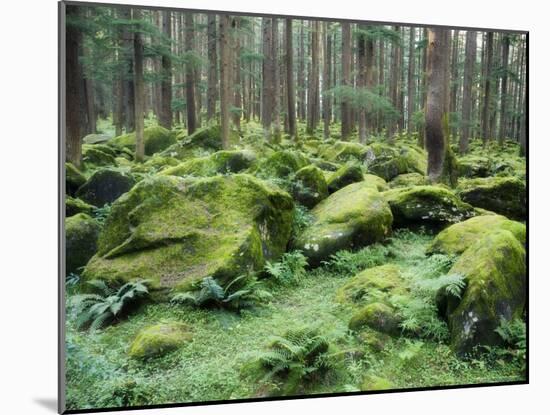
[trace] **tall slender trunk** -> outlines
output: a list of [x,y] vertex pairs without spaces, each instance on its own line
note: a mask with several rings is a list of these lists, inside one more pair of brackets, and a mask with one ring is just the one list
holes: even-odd
[[324,139],[330,138],[331,106],[331,99],[328,95],[328,91],[331,87],[332,82],[331,77],[332,67],[331,69],[332,55],[332,38],[329,32],[329,25],[326,21],[324,24],[325,47],[324,54],[323,81],[323,89],[324,93],[323,98],[323,126],[324,124],[323,133]]
[[231,72],[230,57],[231,53],[230,40],[231,35],[230,31],[231,17],[226,14],[222,14],[219,18],[220,73],[220,101],[221,123],[221,130],[222,146],[225,150],[229,148],[230,124],[230,99],[231,77]]
[[[80,80],[82,73],[79,57],[80,44],[82,43],[82,35],[79,28],[72,22],[68,22],[66,29],[66,100],[66,161],[73,163],[76,167],[80,167],[82,155],[81,150],[80,105],[82,93]],[[78,6],[67,5],[66,8],[67,17],[78,18],[79,10]]]
[[508,107],[508,90],[507,92],[508,76],[507,72],[508,70],[508,63],[509,53],[510,39],[508,35],[504,34],[502,42],[502,67],[501,90],[500,123],[498,141],[499,145],[503,144],[508,132],[506,128]]
[[[366,47],[366,37],[363,32],[367,30],[362,24],[359,28],[360,32],[357,38],[357,89],[360,91],[365,90],[366,86],[366,68],[367,64]],[[366,115],[366,110],[365,106],[362,102],[358,110],[358,134],[360,143],[366,143],[367,134]]]
[[[451,65],[451,75],[452,83],[450,89],[450,113],[456,112],[458,107],[458,92],[459,88],[458,79],[458,66],[459,44],[459,30],[454,30],[452,40]],[[455,130],[453,127],[452,136],[457,135]]]
[[171,108],[172,94],[172,77],[171,48],[172,35],[171,24],[171,11],[162,11],[162,32],[166,42],[169,42],[165,50],[167,51],[162,56],[161,63],[162,67],[161,86],[161,98],[160,125],[170,130],[172,126],[172,112]]
[[487,32],[486,37],[486,51],[485,68],[484,91],[484,95],[482,117],[482,138],[484,145],[486,144],[489,139],[490,122],[491,92],[491,82],[493,74],[493,32]]
[[[135,102],[135,121],[136,143],[136,148],[135,159],[139,162],[143,161],[144,155],[144,96],[143,73],[143,46],[142,35],[139,30],[134,33],[134,80]],[[141,18],[141,10],[137,8],[132,11],[134,21],[139,21]]]
[[[127,63],[126,68],[126,72],[124,78],[123,88],[125,115],[125,123],[126,133],[134,131],[135,127],[135,96],[133,75],[134,73],[134,56],[133,52],[134,40],[134,35],[128,30],[124,28],[122,35],[124,56]],[[131,21],[130,8],[121,8],[120,11],[122,19],[129,21]]]
[[274,72],[274,60],[272,46],[273,46],[272,37],[272,18],[262,18],[263,46],[262,77],[262,123],[264,131],[264,136],[266,139],[270,139],[272,134],[271,128],[272,130],[274,103],[274,82],[273,78]]
[[407,85],[407,128],[408,134],[412,134],[413,130],[413,119],[415,107],[414,108],[415,100],[415,82],[414,78],[415,70],[415,28],[411,26],[409,33],[409,51],[408,62]]
[[285,20],[286,38],[285,36],[286,44],[286,82],[287,102],[288,124],[290,137],[296,138],[297,133],[296,124],[295,92],[295,88],[293,72],[293,39],[292,18],[286,18]]
[[[341,85],[345,88],[351,88],[351,30],[350,23],[345,22],[341,24],[342,30],[342,74]],[[348,140],[351,133],[351,106],[349,100],[344,96],[341,101],[341,130],[342,140]],[[346,90],[345,94],[347,94]]]
[[281,136],[280,105],[280,81],[278,63],[279,62],[278,55],[278,19],[273,17],[271,26],[272,32],[271,42],[272,65],[273,97],[272,95],[273,104],[273,134],[276,140],[279,140]]
[[217,86],[218,81],[217,78],[217,48],[216,25],[216,14],[208,14],[208,60],[209,64],[208,71],[207,107],[207,120],[209,121],[215,118],[216,114]]
[[300,33],[299,37],[300,41],[299,53],[298,66],[298,74],[297,78],[298,84],[298,116],[301,121],[305,121],[305,106],[306,102],[305,93],[305,49],[304,38],[305,38],[304,27],[305,23],[302,19],[300,26]]
[[310,70],[308,78],[307,103],[308,103],[307,118],[307,126],[306,130],[308,134],[314,134],[319,120],[319,21],[311,21],[311,61]]
[[[240,52],[241,54],[240,35],[232,36],[233,48],[233,63],[234,85],[234,97],[233,104],[236,110],[239,110],[233,112],[233,121],[238,132],[242,131],[240,122],[242,115],[242,102],[241,87]],[[233,18],[233,28],[238,31],[239,25],[239,18]]]
[[459,145],[460,153],[464,154],[468,151],[470,134],[472,102],[472,94],[473,74],[476,55],[477,43],[477,32],[469,30],[466,35],[465,63],[464,66],[464,81],[462,105],[462,127]]
[[[422,57],[422,74],[421,78],[422,86],[421,101],[423,110],[426,115],[427,107],[427,66],[428,46],[426,46],[423,52]],[[421,147],[425,147],[426,137],[426,127],[424,123],[420,132],[419,132],[417,144]],[[423,40],[429,42],[428,29],[424,27],[423,32]]]

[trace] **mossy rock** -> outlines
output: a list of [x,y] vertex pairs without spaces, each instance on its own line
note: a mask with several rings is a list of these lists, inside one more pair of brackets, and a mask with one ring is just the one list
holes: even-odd
[[330,193],[333,193],[350,184],[363,181],[364,180],[363,173],[359,165],[353,164],[351,165],[345,165],[341,167],[335,172],[331,175],[327,183],[328,187]]
[[395,294],[402,294],[406,291],[404,282],[399,267],[393,264],[386,264],[364,270],[350,279],[337,291],[336,300],[341,303],[362,304],[367,302],[372,298],[376,298],[380,296],[389,296]]
[[83,143],[88,144],[94,144],[105,143],[109,141],[112,137],[110,135],[106,134],[88,134],[82,139]]
[[294,248],[301,250],[308,259],[311,265],[318,265],[321,261],[326,260],[333,254],[340,250],[363,246],[383,240],[391,232],[392,214],[389,206],[379,192],[363,182],[359,182],[347,186],[331,195],[316,206],[311,212],[314,218],[313,223],[302,232],[293,243]]
[[471,218],[465,221],[450,226],[438,234],[427,249],[427,253],[461,254],[478,240],[485,235],[501,229],[510,231],[524,246],[526,242],[526,226],[522,223],[510,220],[503,216],[499,215],[485,215]]
[[88,203],[100,207],[112,202],[131,189],[135,183],[134,177],[130,173],[117,169],[106,168],[95,171],[90,178],[76,191],[76,196]]
[[136,359],[147,359],[162,356],[177,349],[192,339],[192,335],[188,326],[182,323],[173,322],[171,323],[162,323],[147,327],[140,331],[132,343],[128,352],[129,356]]
[[502,320],[509,321],[522,316],[525,307],[526,283],[526,255],[524,247],[510,231],[501,229],[484,235],[464,252],[448,273],[463,275],[467,284],[460,300],[448,293],[444,288],[438,293],[437,300],[439,309],[447,318],[451,335],[451,346],[460,355],[470,352],[478,345],[499,345],[504,342],[496,331]]
[[147,167],[152,169],[156,171],[161,171],[168,168],[176,166],[180,163],[180,160],[172,157],[167,157],[156,154],[146,160],[143,164]]
[[85,202],[80,199],[67,196],[65,200],[65,216],[68,217],[73,216],[79,213],[84,213],[90,215],[92,215],[95,208],[96,207]]
[[[219,124],[214,124],[196,130],[193,134],[189,135],[184,131],[177,135],[177,141],[182,145],[186,147],[198,147],[214,151],[222,150],[221,128]],[[231,133],[230,141],[235,141],[235,134]]]
[[394,219],[394,225],[398,227],[417,226],[421,224],[432,226],[438,226],[455,223],[468,219],[474,215],[473,207],[468,204],[461,201],[452,191],[440,186],[414,186],[410,188],[398,188],[392,189],[383,193],[391,208]]
[[330,172],[334,172],[338,170],[341,166],[341,164],[328,161],[325,160],[320,158],[310,158],[311,163],[316,166],[320,168],[322,170]]
[[378,176],[371,174],[363,174],[363,178],[364,182],[381,192],[388,190],[388,185],[384,179]]
[[295,200],[301,204],[311,209],[321,201],[328,197],[328,187],[323,172],[317,167],[313,165],[309,165],[298,170],[295,176],[292,186],[292,194]]
[[372,391],[387,390],[394,389],[395,385],[388,379],[376,376],[367,376],[364,380],[361,386],[361,391]]
[[97,243],[100,227],[96,220],[84,213],[79,213],[65,219],[65,237],[66,269],[66,273],[76,272],[80,267],[84,266],[97,250]]
[[358,337],[361,341],[363,345],[367,346],[370,351],[377,353],[382,352],[386,349],[391,342],[392,338],[389,335],[375,331],[367,329],[361,331],[358,335]]
[[290,195],[276,187],[249,175],[241,174],[206,178],[185,178],[157,175],[144,179],[114,203],[100,235],[98,252],[88,264],[83,275],[87,279],[103,279],[123,282],[138,278],[150,279],[154,287],[179,288],[189,286],[189,280],[198,281],[208,276],[214,277],[222,284],[242,274],[263,269],[267,260],[276,261],[285,251],[290,236],[294,205]]
[[[166,149],[167,148],[175,143],[176,139],[172,133],[167,129],[161,126],[155,125],[157,126],[151,126],[144,129],[144,151],[146,155],[152,155]],[[122,135],[114,138],[108,143],[121,148],[123,147],[135,152],[136,147],[136,136],[134,132],[128,134]]]
[[379,332],[391,335],[395,335],[399,333],[400,329],[401,318],[393,308],[383,303],[375,302],[367,305],[358,310],[351,318],[348,327],[352,330],[357,331],[364,327],[368,327]]
[[419,173],[408,173],[404,174],[401,174],[395,177],[389,184],[390,188],[405,187],[418,186],[423,185],[427,185],[428,181],[426,177]]
[[486,177],[490,175],[492,166],[491,161],[488,157],[473,155],[467,155],[457,159],[457,165],[458,175],[461,177],[466,177],[470,178],[475,177]]
[[[82,158],[84,165],[88,168],[107,166],[116,166],[116,162],[115,158],[117,156],[113,154],[109,151],[106,151],[98,145],[82,145]],[[107,145],[105,147],[110,149]]]
[[255,174],[263,178],[287,178],[295,173],[302,168],[310,164],[309,159],[301,153],[297,151],[284,150],[282,151],[278,151],[274,153],[267,158],[259,162]]
[[335,143],[328,146],[320,151],[320,157],[331,162],[342,163],[350,161],[364,162],[368,148],[362,144],[351,142],[338,141]]
[[232,151],[220,151],[208,156],[189,160],[167,169],[161,173],[165,175],[184,176],[193,176],[204,177],[213,176],[219,174],[238,173],[251,167],[256,160],[256,154],[249,150],[234,150]]
[[527,215],[527,196],[525,183],[519,179],[512,177],[488,177],[461,181],[457,190],[458,195],[466,202],[474,206],[492,211],[508,217],[512,219],[525,220]]
[[383,143],[373,143],[368,148],[365,158],[365,164],[368,169],[368,171],[389,181],[401,174],[417,172],[425,176],[427,169],[427,154],[421,149],[413,145],[405,144],[400,144],[390,145]]
[[78,169],[70,162],[65,162],[65,169],[66,193],[70,195],[74,195],[80,186],[81,186],[86,182],[86,178],[82,172]]

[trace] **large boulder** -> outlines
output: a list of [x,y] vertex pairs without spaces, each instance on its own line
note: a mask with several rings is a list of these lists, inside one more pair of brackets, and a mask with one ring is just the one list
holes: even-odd
[[186,324],[177,322],[171,322],[169,323],[162,323],[146,327],[139,332],[132,343],[128,352],[129,356],[135,359],[147,359],[162,356],[177,349],[193,338],[189,328]]
[[383,143],[373,143],[368,148],[365,157],[365,164],[370,172],[383,178],[388,181],[401,174],[417,172],[425,176],[427,169],[427,154],[421,149],[413,145],[401,144],[390,145]]
[[349,322],[348,326],[351,330],[358,331],[363,328],[367,327],[385,334],[394,335],[398,334],[400,329],[401,318],[394,308],[387,304],[379,302],[373,302],[359,309],[352,317]]
[[82,139],[83,143],[88,144],[94,144],[105,143],[111,139],[112,138],[110,135],[106,134],[88,134]]
[[88,145],[84,144],[82,147],[82,158],[84,165],[88,168],[92,168],[104,166],[117,166],[116,157],[116,153],[113,149],[106,145],[96,144],[98,145]]
[[322,170],[312,164],[297,171],[292,186],[292,194],[295,200],[301,204],[309,208],[312,208],[328,196],[328,187]]
[[503,216],[499,215],[484,215],[474,217],[459,223],[450,226],[442,231],[436,236],[427,250],[428,253],[460,254],[475,243],[479,239],[485,235],[499,229],[507,230],[511,232],[522,244],[526,244],[526,226],[522,223],[510,220]]
[[65,216],[68,217],[75,215],[79,213],[85,213],[89,215],[92,215],[96,207],[85,202],[80,199],[67,196],[65,200]]
[[337,141],[336,143],[328,146],[320,151],[320,157],[331,162],[342,163],[350,161],[360,162],[364,162],[368,149],[366,146],[358,143],[341,141]]
[[67,218],[65,222],[65,233],[66,273],[76,272],[80,267],[84,266],[97,250],[97,243],[100,227],[96,220],[84,213],[80,213]]
[[205,157],[195,158],[184,162],[164,170],[161,174],[179,176],[197,176],[204,177],[213,176],[218,174],[237,173],[247,169],[256,161],[256,157],[255,153],[249,150],[235,150],[231,151],[220,151]]
[[92,205],[100,207],[108,203],[111,203],[132,188],[136,181],[130,173],[116,169],[105,168],[98,170],[92,174],[88,180],[80,187],[76,193],[77,197]]
[[256,173],[259,177],[266,178],[287,178],[295,173],[302,168],[310,164],[308,158],[298,151],[284,150],[282,151],[278,151],[272,154],[267,158],[260,161],[257,168]]
[[419,173],[404,173],[406,174],[401,174],[392,179],[389,185],[391,188],[402,187],[406,187],[426,185],[428,184],[427,177]]
[[444,187],[434,186],[414,186],[410,188],[398,188],[392,189],[383,193],[391,208],[394,218],[394,224],[398,227],[417,226],[422,224],[432,226],[439,226],[459,222],[474,216],[474,208],[468,204],[463,202],[452,192]]
[[476,345],[497,345],[503,343],[496,331],[502,321],[509,321],[522,316],[525,307],[526,285],[526,256],[524,247],[510,231],[501,229],[484,235],[465,251],[448,273],[461,275],[465,278],[466,286],[460,300],[443,289],[438,294],[437,302],[441,313],[447,318],[451,335],[451,346],[459,355],[471,352]]
[[513,219],[525,220],[527,213],[527,196],[525,183],[519,179],[514,177],[488,177],[461,181],[457,190],[459,196],[466,202],[474,206],[489,210],[506,216]]
[[86,182],[86,178],[80,170],[75,167],[72,163],[66,161],[65,166],[65,175],[66,189],[66,193],[70,195],[74,195],[80,186],[81,186]]
[[290,236],[294,205],[290,195],[274,186],[248,175],[240,174],[229,176],[219,176],[208,178],[182,178],[174,176],[154,176],[144,179],[114,203],[99,238],[98,252],[86,266],[84,277],[88,279],[100,278],[109,280],[126,281],[138,278],[150,279],[154,287],[181,288],[209,276],[216,278],[222,283],[248,272],[262,269],[267,260],[277,260],[285,251]]
[[383,240],[391,232],[392,218],[392,213],[387,203],[379,192],[364,182],[359,182],[347,186],[331,195],[316,206],[311,212],[314,218],[313,223],[306,228],[296,239],[293,243],[294,248],[301,250],[308,259],[311,265],[318,265],[322,260],[326,260],[333,254],[340,250],[358,247]]
[[374,188],[381,192],[388,190],[388,185],[384,179],[378,176],[371,174],[363,174],[363,180]]
[[[152,155],[166,149],[167,148],[175,143],[176,139],[172,133],[166,128],[157,125],[145,128],[144,131],[144,150],[146,155]],[[116,137],[110,140],[109,144],[118,147],[123,147],[135,151],[136,145],[136,137],[135,132],[134,132]]]
[[328,186],[329,192],[332,193],[350,184],[363,181],[364,180],[363,173],[360,166],[356,164],[349,165],[347,164],[337,170],[336,172],[332,173],[327,182]]
[[462,177],[486,177],[490,175],[492,165],[490,160],[488,157],[473,155],[467,155],[457,159],[457,165],[458,175]]

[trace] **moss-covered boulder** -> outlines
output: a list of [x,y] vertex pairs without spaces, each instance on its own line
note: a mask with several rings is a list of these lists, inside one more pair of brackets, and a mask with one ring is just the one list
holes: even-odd
[[360,166],[354,164],[350,165],[346,164],[338,169],[338,170],[331,175],[327,183],[330,194],[350,184],[363,181],[364,180],[363,173]]
[[81,186],[86,182],[86,178],[80,170],[75,167],[72,163],[66,161],[65,166],[65,173],[66,189],[66,193],[70,195],[74,195],[80,186]]
[[292,184],[292,194],[295,200],[301,204],[309,208],[312,208],[328,196],[328,187],[323,172],[317,167],[313,165],[309,165],[297,171]]
[[147,327],[141,330],[137,335],[130,347],[128,353],[130,357],[137,359],[147,359],[162,356],[177,349],[193,338],[189,328],[186,324],[175,322],[170,323],[162,323]]
[[463,275],[467,285],[459,300],[443,289],[438,293],[438,308],[447,318],[451,335],[451,344],[456,353],[463,354],[469,352],[477,345],[497,345],[502,343],[502,339],[495,331],[502,321],[509,321],[522,316],[525,305],[526,285],[526,256],[524,247],[510,231],[500,229],[484,235],[465,251],[451,269],[449,273]]
[[395,385],[388,379],[376,376],[367,376],[363,381],[361,388],[362,391],[370,391],[387,390],[394,389]]
[[135,179],[130,173],[117,169],[106,168],[95,171],[85,183],[76,191],[76,196],[86,202],[99,207],[112,202],[131,189],[135,183]]
[[193,176],[204,177],[213,176],[217,174],[238,173],[251,167],[256,160],[256,154],[249,150],[236,150],[232,151],[220,151],[206,157],[194,158],[167,169],[161,174],[179,176]]
[[320,152],[320,157],[331,162],[342,163],[350,161],[360,162],[360,163],[364,162],[368,149],[367,147],[361,144],[352,142],[337,141],[337,142],[324,148]]
[[466,202],[474,206],[479,207],[495,212],[513,219],[524,220],[527,214],[527,196],[525,183],[521,180],[514,177],[488,177],[461,181],[457,190],[458,195]]
[[405,174],[401,174],[395,177],[389,184],[390,188],[404,187],[419,186],[428,184],[427,178],[423,175],[419,173],[407,173]]
[[483,236],[496,230],[508,230],[517,238],[520,243],[526,244],[526,226],[522,223],[507,219],[506,217],[499,215],[484,215],[474,217],[459,223],[450,226],[439,233],[428,248],[426,253],[461,254]]
[[392,213],[387,203],[379,192],[363,182],[359,182],[350,185],[334,193],[317,205],[311,212],[314,218],[313,223],[306,228],[293,242],[294,249],[300,249],[308,259],[311,265],[318,265],[321,261],[326,260],[333,254],[339,250],[362,246],[383,240],[391,231],[392,219]]
[[398,227],[417,226],[421,224],[432,226],[437,226],[459,222],[469,218],[474,215],[473,207],[468,204],[463,202],[452,192],[444,187],[434,186],[415,186],[410,188],[398,188],[392,189],[383,193],[391,208],[394,219],[394,225]]
[[144,179],[114,203],[99,238],[97,255],[92,258],[85,269],[84,277],[88,279],[100,278],[109,280],[126,281],[138,278],[150,279],[155,287],[181,288],[211,275],[222,283],[248,272],[262,269],[267,260],[276,261],[285,251],[290,236],[293,211],[293,202],[290,195],[278,188],[249,175],[240,174],[207,178],[184,178],[158,175]]
[[82,160],[84,164],[87,168],[91,168],[105,166],[116,166],[116,155],[109,146],[91,145],[82,145]]
[[65,216],[68,217],[75,215],[79,213],[85,213],[89,215],[92,215],[95,208],[96,207],[85,202],[80,199],[67,196],[65,200]]
[[76,272],[80,267],[84,266],[97,250],[97,243],[100,227],[96,220],[84,213],[80,213],[67,218],[65,222],[65,238],[66,270],[67,274],[72,272]]
[[268,178],[287,178],[295,173],[302,168],[310,164],[308,157],[297,151],[284,150],[282,151],[278,151],[272,154],[267,158],[260,161],[256,170],[256,174],[261,177]]
[[110,135],[106,134],[88,134],[82,139],[83,143],[88,144],[94,144],[105,143],[109,141],[112,137]]
[[393,264],[386,264],[364,270],[350,279],[337,291],[336,300],[341,303],[364,304],[370,300],[388,295],[399,294],[405,292],[405,282],[403,281],[399,267]]
[[371,174],[364,174],[363,177],[364,182],[369,185],[381,192],[388,190],[388,185],[384,179],[378,176]]
[[378,302],[373,302],[359,309],[352,317],[348,325],[351,330],[357,331],[365,327],[368,327],[374,330],[391,335],[398,334],[400,329],[399,325],[402,320],[395,309],[386,304]]
[[368,148],[365,158],[365,164],[369,171],[374,174],[383,178],[388,181],[401,174],[416,172],[425,175],[427,168],[427,154],[421,149],[413,145],[401,144],[390,145],[383,143],[373,143]]
[[[151,126],[144,129],[144,139],[145,155],[151,155],[160,152],[177,142],[175,136],[166,128],[156,125],[158,126]],[[117,147],[123,147],[135,151],[136,145],[136,136],[134,132],[128,134],[122,135],[114,138],[108,143]]]
[[457,159],[457,172],[460,177],[466,177],[470,178],[475,177],[486,177],[490,175],[492,166],[489,158],[487,157],[475,155],[467,155]]
[[193,134],[189,135],[184,131],[177,135],[178,142],[184,146],[191,147],[198,147],[214,151],[222,150],[221,128],[219,124],[214,124],[197,129]]

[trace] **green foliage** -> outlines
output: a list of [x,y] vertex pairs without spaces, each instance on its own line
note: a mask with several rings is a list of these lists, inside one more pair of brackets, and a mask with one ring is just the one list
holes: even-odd
[[149,292],[147,287],[148,281],[144,280],[129,282],[117,289],[109,287],[106,283],[100,280],[91,280],[86,283],[97,293],[89,294],[81,294],[74,297],[74,303],[77,315],[76,324],[77,328],[82,329],[88,328],[92,330],[101,328],[107,324],[115,321],[126,312],[130,306],[134,305],[149,295]]
[[282,336],[277,336],[272,339],[266,351],[260,352],[255,358],[265,373],[261,382],[272,381],[279,385],[283,394],[294,392],[301,384],[315,381],[321,375],[334,367],[333,361],[329,351],[330,344],[328,338],[322,335],[318,329],[310,327],[301,327],[303,328],[289,330]]
[[66,276],[65,282],[67,287],[75,287],[80,281],[80,275],[72,272]]
[[284,253],[280,261],[275,263],[267,262],[265,266],[265,271],[276,280],[280,283],[285,284],[293,284],[305,277],[305,269],[307,265],[307,260],[300,250]]
[[302,205],[296,204],[294,209],[292,221],[292,236],[295,237],[298,235],[308,226],[314,221],[314,217],[306,207]]
[[172,304],[185,304],[193,306],[207,308],[212,307],[225,308],[235,310],[239,310],[253,307],[272,298],[271,294],[263,288],[263,284],[253,276],[242,275],[232,280],[224,289],[217,280],[211,277],[207,277],[202,280],[198,289],[192,291],[180,293],[173,296],[171,300]]
[[505,348],[485,347],[492,359],[508,359],[520,367],[523,372],[526,368],[527,360],[526,356],[527,352],[527,344],[526,325],[524,321],[520,319],[516,319],[508,321],[501,317],[500,326],[495,330],[504,342],[506,347]]
[[365,269],[384,264],[388,259],[392,257],[392,250],[386,246],[381,244],[375,244],[366,247],[356,252],[341,250],[330,256],[330,260],[324,262],[324,265],[341,276],[349,276],[354,275]]
[[367,88],[358,88],[350,86],[342,85],[333,88],[323,92],[324,96],[327,98],[334,98],[337,102],[341,102],[345,101],[349,103],[352,108],[366,111],[368,116],[380,113],[387,121],[395,120],[400,116],[399,111],[394,108],[389,99],[379,94],[379,91],[375,88],[371,89]]
[[93,213],[94,217],[99,224],[102,226],[109,215],[111,211],[111,204],[107,203],[101,207],[95,207]]

